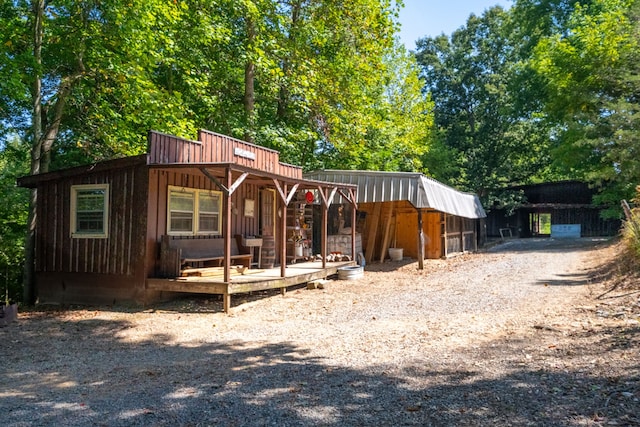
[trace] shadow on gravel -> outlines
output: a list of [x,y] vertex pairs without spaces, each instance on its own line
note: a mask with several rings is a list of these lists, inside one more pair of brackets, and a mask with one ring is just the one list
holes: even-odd
[[605,245],[613,244],[615,238],[597,237],[590,238],[567,238],[563,239],[541,238],[519,238],[509,239],[486,250],[487,253],[524,252],[535,252],[539,251],[550,252],[565,252],[569,250],[595,250]]
[[573,274],[557,274],[554,279],[543,280],[538,282],[539,285],[548,286],[584,286],[593,283],[593,279],[590,274],[580,273]]
[[[371,367],[365,371],[328,365],[321,359],[308,356],[308,350],[283,343],[235,342],[205,343],[193,346],[167,345],[168,336],[159,333],[148,341],[126,343],[118,338],[120,332],[131,326],[126,322],[108,322],[99,320],[61,321],[55,316],[47,316],[0,330],[2,364],[0,370],[0,403],[3,426],[86,425],[110,426],[219,425],[223,426],[266,425],[289,426],[400,425],[598,425],[606,420],[632,426],[638,423],[639,367],[637,358],[622,375],[611,375],[606,369],[592,370],[588,366],[575,370],[558,369],[542,362],[547,357],[558,363],[574,356],[546,348],[531,356],[522,354],[520,345],[512,348],[505,342],[464,351],[481,352],[486,360],[500,360],[510,365],[509,375],[495,378],[483,374],[481,366],[452,366],[445,370],[430,367],[428,356],[408,366]],[[605,338],[600,345],[576,350],[576,354],[598,359],[619,348],[619,340]],[[639,344],[628,340],[626,347]]]

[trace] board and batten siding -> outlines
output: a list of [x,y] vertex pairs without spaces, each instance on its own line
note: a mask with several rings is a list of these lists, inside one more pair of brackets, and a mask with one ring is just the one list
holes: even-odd
[[231,163],[256,169],[266,172],[293,178],[302,178],[302,168],[279,162],[279,152],[268,148],[259,146],[230,137],[201,129],[198,134],[198,142],[156,132],[149,132],[149,165],[157,165],[182,163],[186,164],[221,163]]
[[[95,302],[104,302],[100,295],[108,295],[108,301],[119,298],[130,299],[144,292],[144,231],[146,227],[147,168],[143,165],[124,168],[105,170],[40,182],[37,187],[38,191],[37,214],[39,218],[36,234],[36,261],[35,268],[39,297],[44,302],[48,300],[70,303],[81,300],[86,301],[86,296],[95,295]],[[104,238],[72,238],[71,233],[71,186],[85,184],[109,184],[108,236]]]
[[[159,243],[163,235],[167,234],[167,209],[168,187],[171,186],[218,191],[220,190],[211,180],[196,169],[190,168],[169,169],[151,168],[149,172],[148,192],[149,196],[147,231],[147,277],[153,277],[158,274],[159,262]],[[231,200],[233,207],[231,218],[232,237],[237,234],[246,235],[261,235],[259,228],[259,189],[257,185],[244,183],[232,195]],[[254,200],[255,210],[253,217],[244,216],[244,204],[247,199]],[[222,238],[223,234],[217,235],[185,236],[181,238]]]

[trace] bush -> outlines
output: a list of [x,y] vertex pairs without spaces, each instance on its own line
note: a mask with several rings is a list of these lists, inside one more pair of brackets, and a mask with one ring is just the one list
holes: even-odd
[[628,209],[626,205],[624,211],[625,209],[626,220],[623,227],[623,239],[629,258],[633,265],[640,267],[640,185],[636,189],[636,196],[633,201],[635,206],[633,209]]

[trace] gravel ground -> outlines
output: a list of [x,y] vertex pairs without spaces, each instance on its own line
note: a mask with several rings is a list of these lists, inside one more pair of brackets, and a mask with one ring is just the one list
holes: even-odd
[[590,239],[570,240],[531,239],[510,241],[478,254],[428,262],[421,272],[411,260],[367,266],[364,278],[351,281],[330,281],[324,289],[291,288],[284,297],[275,292],[233,297],[233,312],[226,316],[217,297],[194,297],[146,308],[106,307],[21,312],[19,322],[0,330],[0,406],[3,426],[78,425],[143,426],[186,425],[263,426],[500,425],[571,426],[640,425],[640,295],[636,289],[612,290],[605,272],[616,254],[615,243]]

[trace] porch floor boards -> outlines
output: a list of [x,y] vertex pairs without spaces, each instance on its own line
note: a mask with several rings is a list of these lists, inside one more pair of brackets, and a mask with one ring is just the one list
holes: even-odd
[[224,296],[224,308],[227,313],[230,308],[230,295],[279,288],[285,293],[287,287],[305,283],[315,280],[322,279],[337,273],[338,269],[342,267],[356,265],[352,260],[345,262],[335,262],[327,263],[326,268],[322,269],[322,262],[303,262],[287,265],[284,277],[280,277],[280,266],[269,269],[262,269],[242,275],[238,274],[232,275],[230,282],[225,282],[222,276],[191,276],[172,279],[162,278],[146,278],[146,288],[150,290],[185,293],[220,294]]

